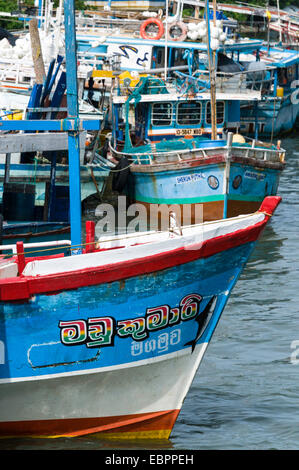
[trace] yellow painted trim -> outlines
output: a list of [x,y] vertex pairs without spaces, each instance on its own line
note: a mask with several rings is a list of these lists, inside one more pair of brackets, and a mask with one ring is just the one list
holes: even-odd
[[113,433],[103,432],[92,434],[92,436],[100,439],[115,440],[126,440],[149,439],[169,439],[170,434],[172,429],[166,429],[164,430],[158,430],[130,432],[117,432]]
[[[149,439],[164,439],[168,440],[172,429],[166,429],[164,430],[153,430],[149,431],[129,432],[116,432],[114,433],[102,432],[91,434],[90,435],[94,438],[109,440],[126,440]],[[51,439],[62,438],[66,435],[62,434],[60,435],[30,435],[18,436],[14,435],[0,436],[0,440],[3,439],[22,437],[38,439]],[[70,434],[67,435],[68,438],[77,437]]]
[[93,70],[92,75],[93,78],[110,78],[114,77],[113,72],[114,71],[104,70]]

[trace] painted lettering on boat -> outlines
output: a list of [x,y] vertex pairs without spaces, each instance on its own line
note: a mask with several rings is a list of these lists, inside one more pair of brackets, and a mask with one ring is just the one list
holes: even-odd
[[202,173],[193,173],[195,174],[190,174],[177,177],[176,176],[176,180],[177,184],[181,184],[195,182],[205,178],[205,175]]
[[[62,344],[69,346],[73,346],[85,344],[87,348],[114,346],[114,337],[125,338],[131,337],[136,342],[144,341],[148,339],[151,332],[164,329],[170,326],[177,325],[181,323],[195,318],[199,311],[199,307],[202,300],[202,296],[198,294],[189,294],[182,298],[178,307],[171,308],[168,304],[155,307],[147,308],[145,316],[117,321],[111,316],[65,321],[59,321],[60,337]],[[172,342],[177,341],[180,336],[179,329],[171,337]],[[170,338],[160,337],[159,349],[163,343],[170,341]],[[146,349],[153,347],[153,343],[146,345]]]
[[181,329],[177,328],[168,332],[164,332],[160,334],[157,338],[151,338],[145,341],[141,342],[137,342],[133,341],[131,344],[131,356],[137,356],[141,354],[150,354],[154,352],[160,353],[164,353],[168,351],[169,346],[174,346],[180,343],[181,339]]
[[252,171],[248,170],[246,170],[244,174],[244,178],[253,179],[260,181],[264,180],[265,178],[265,174]]
[[203,132],[201,128],[195,129],[197,128],[185,129],[181,128],[183,129],[176,129],[175,134],[179,136],[192,135],[202,135]]

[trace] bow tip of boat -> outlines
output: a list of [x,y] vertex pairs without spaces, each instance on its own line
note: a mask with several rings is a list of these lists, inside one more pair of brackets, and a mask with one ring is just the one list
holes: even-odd
[[272,216],[280,203],[282,200],[283,199],[279,196],[269,196],[265,197],[259,209],[259,212],[262,212],[266,214],[267,215]]

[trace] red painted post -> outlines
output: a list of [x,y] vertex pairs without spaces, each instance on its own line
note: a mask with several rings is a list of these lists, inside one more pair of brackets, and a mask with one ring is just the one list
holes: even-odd
[[18,263],[18,267],[19,275],[21,275],[25,267],[25,259],[24,250],[24,246],[22,241],[20,241],[16,243],[17,255]]
[[93,221],[86,221],[86,253],[89,253],[94,251],[95,246],[94,241],[95,243],[95,222]]

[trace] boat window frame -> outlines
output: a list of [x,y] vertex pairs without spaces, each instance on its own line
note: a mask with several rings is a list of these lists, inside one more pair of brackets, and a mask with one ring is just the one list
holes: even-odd
[[[201,100],[194,100],[190,101],[186,100],[188,101],[182,101],[177,103],[176,106],[176,116],[175,120],[176,122],[176,126],[183,127],[192,127],[197,128],[202,126],[203,116],[203,104]],[[194,124],[185,124],[179,123],[178,119],[179,113],[179,105],[184,104],[189,104],[191,103],[195,103],[200,105],[200,120],[198,123]]]
[[[220,100],[216,102],[216,123],[217,125],[221,125],[224,124],[225,120],[225,102],[224,100]],[[207,116],[207,110],[209,105],[211,108],[211,102],[209,101],[207,101],[205,107],[205,122],[207,125],[211,125],[212,124],[211,111],[210,109],[210,121],[208,121]],[[222,121],[220,122],[218,122],[218,118],[217,117],[218,111],[217,107],[218,103],[221,103],[223,106],[223,112]]]
[[[158,102],[152,103],[151,108],[151,126],[154,127],[169,127],[173,125],[174,116],[173,111],[173,103],[168,101],[160,101],[162,102]],[[155,124],[154,121],[154,106],[158,105],[162,105],[162,104],[166,105],[165,104],[170,106],[170,122],[166,124]]]

